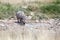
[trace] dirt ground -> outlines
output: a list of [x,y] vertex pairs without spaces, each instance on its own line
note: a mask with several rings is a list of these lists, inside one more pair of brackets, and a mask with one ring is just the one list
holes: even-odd
[[41,20],[41,22],[37,23],[32,23],[34,22],[30,23],[26,23],[25,25],[19,25],[21,24],[17,23],[16,24],[17,20],[0,20],[0,40],[60,40],[60,25],[59,27],[60,23],[59,21],[57,26],[57,24],[54,24],[57,23],[57,21],[55,22],[55,20],[53,19],[49,19],[51,20]]

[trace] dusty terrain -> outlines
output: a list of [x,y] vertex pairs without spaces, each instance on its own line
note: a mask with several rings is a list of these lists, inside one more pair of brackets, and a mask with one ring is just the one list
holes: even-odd
[[37,22],[33,23],[34,22],[30,23],[32,22],[29,23],[24,24],[26,25],[21,25],[17,23],[16,24],[16,20],[0,20],[0,40],[60,40],[60,20],[48,19],[50,20],[41,20],[40,22],[36,23]]
[[5,3],[15,4],[19,4],[31,2],[38,1],[39,3],[39,1],[43,3],[50,2],[54,1],[52,0],[0,0],[0,2]]

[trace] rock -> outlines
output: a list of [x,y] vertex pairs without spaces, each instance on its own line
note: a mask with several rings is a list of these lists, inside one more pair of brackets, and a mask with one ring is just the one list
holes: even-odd
[[5,30],[3,31],[7,30],[7,25],[5,25],[5,23],[1,21],[0,22],[0,30]]

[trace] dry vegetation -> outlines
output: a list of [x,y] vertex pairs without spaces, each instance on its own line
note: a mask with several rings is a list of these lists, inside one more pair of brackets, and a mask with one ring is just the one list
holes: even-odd
[[54,0],[0,0],[2,3],[6,3],[15,4],[21,4],[31,2],[38,1],[39,3],[39,1],[44,3],[48,2],[52,2]]

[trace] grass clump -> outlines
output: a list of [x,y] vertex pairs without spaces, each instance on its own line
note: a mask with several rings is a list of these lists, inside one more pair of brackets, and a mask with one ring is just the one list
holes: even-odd
[[22,10],[24,11],[24,9],[20,7],[20,4],[19,6],[8,4],[10,3],[6,4],[0,3],[0,19],[7,19],[13,17],[14,18],[17,11]]
[[44,5],[41,7],[40,6],[41,12],[42,12],[51,16],[51,18],[60,18],[60,1],[58,1]]
[[0,4],[0,19],[2,19],[10,17],[10,16],[14,15],[14,10],[15,10],[13,6],[9,4]]
[[45,6],[42,6],[41,9],[44,14],[45,13],[50,13],[48,12],[53,13],[60,13],[60,6],[55,4],[49,4]]

